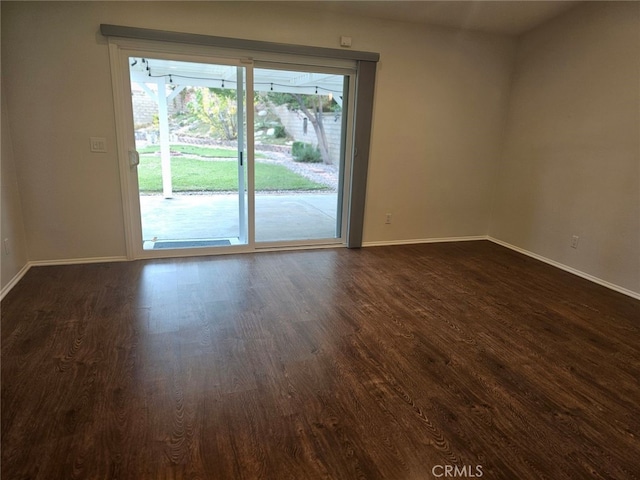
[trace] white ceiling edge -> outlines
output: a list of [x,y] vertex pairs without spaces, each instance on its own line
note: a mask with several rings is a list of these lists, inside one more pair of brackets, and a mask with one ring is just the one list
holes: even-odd
[[[579,4],[589,0],[231,0],[207,0],[212,4],[218,3],[267,4],[359,17],[364,17],[425,25],[432,25],[456,28],[495,34],[520,35],[542,24]],[[67,0],[15,0],[25,2],[43,1],[53,3]],[[83,0],[87,2],[120,2],[123,0]],[[149,2],[172,2],[176,0],[153,0]],[[640,1],[638,0],[599,0],[603,1]],[[126,0],[132,2],[149,0]]]
[[259,2],[325,12],[352,16],[365,17],[418,24],[442,26],[496,34],[520,35],[538,26],[583,2],[578,0],[544,0],[540,1],[518,0],[479,0],[471,1],[443,0],[435,1],[413,0],[352,0],[348,1],[336,0],[309,1],[303,0]]

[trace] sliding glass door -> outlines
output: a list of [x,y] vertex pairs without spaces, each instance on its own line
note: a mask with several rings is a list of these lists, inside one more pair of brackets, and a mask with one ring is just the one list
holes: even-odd
[[[348,135],[348,76],[330,69],[298,66],[294,67],[281,65],[276,68],[254,68],[254,87],[256,101],[255,132],[255,149],[257,153],[265,152],[263,156],[256,155],[255,174],[255,242],[278,243],[340,242],[342,236],[345,148]],[[283,173],[275,178],[270,177],[272,172],[266,169],[267,164],[280,167]],[[291,178],[293,172],[298,178]]]
[[320,245],[345,244],[347,217],[346,212],[352,143],[354,68],[297,63],[293,57],[286,62],[266,61],[257,62],[246,58],[212,57],[198,50],[198,55],[178,52],[189,48],[157,45],[150,49],[110,45],[117,103],[119,148],[129,256],[137,258]]
[[140,210],[141,242],[144,250],[213,247],[248,244],[248,221],[246,195],[246,145],[245,98],[246,68],[238,65],[215,63],[199,63],[171,60],[159,57],[129,56],[129,67],[136,156],[137,192]]

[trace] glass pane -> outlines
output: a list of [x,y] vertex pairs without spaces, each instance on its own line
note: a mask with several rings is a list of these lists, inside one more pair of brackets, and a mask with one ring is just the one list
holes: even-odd
[[230,245],[246,243],[246,205],[244,188],[239,195],[240,177],[244,178],[244,167],[240,166],[238,142],[242,150],[246,140],[244,118],[246,104],[243,67],[172,61],[158,59],[133,57],[129,59],[136,148],[140,155],[138,170],[138,181],[144,249],[192,248]]
[[255,108],[255,234],[257,242],[281,242],[305,240],[335,239],[340,237],[341,212],[340,197],[340,172],[344,147],[343,108],[345,76],[332,74],[290,70],[256,68],[254,72]]

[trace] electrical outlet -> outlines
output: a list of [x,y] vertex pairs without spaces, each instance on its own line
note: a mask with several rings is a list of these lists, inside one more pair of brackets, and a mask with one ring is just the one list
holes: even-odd
[[348,48],[352,46],[352,37],[348,36],[341,36],[340,39],[340,46]]
[[579,240],[579,236],[575,235],[573,235],[571,241],[571,248],[577,249],[578,247]]
[[106,139],[107,138],[99,137],[90,137],[90,148],[91,152],[103,153],[107,152]]
[[9,238],[5,238],[3,242],[5,256],[10,254],[10,249]]
[[385,217],[385,224],[391,224],[392,222],[392,215],[391,213],[387,213]]

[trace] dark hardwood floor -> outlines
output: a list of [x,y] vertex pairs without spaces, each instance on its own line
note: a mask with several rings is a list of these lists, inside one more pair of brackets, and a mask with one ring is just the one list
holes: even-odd
[[2,479],[394,479],[468,478],[505,479],[640,479],[640,302],[485,241],[467,242],[348,250],[340,249],[103,264],[33,268],[2,302]]

